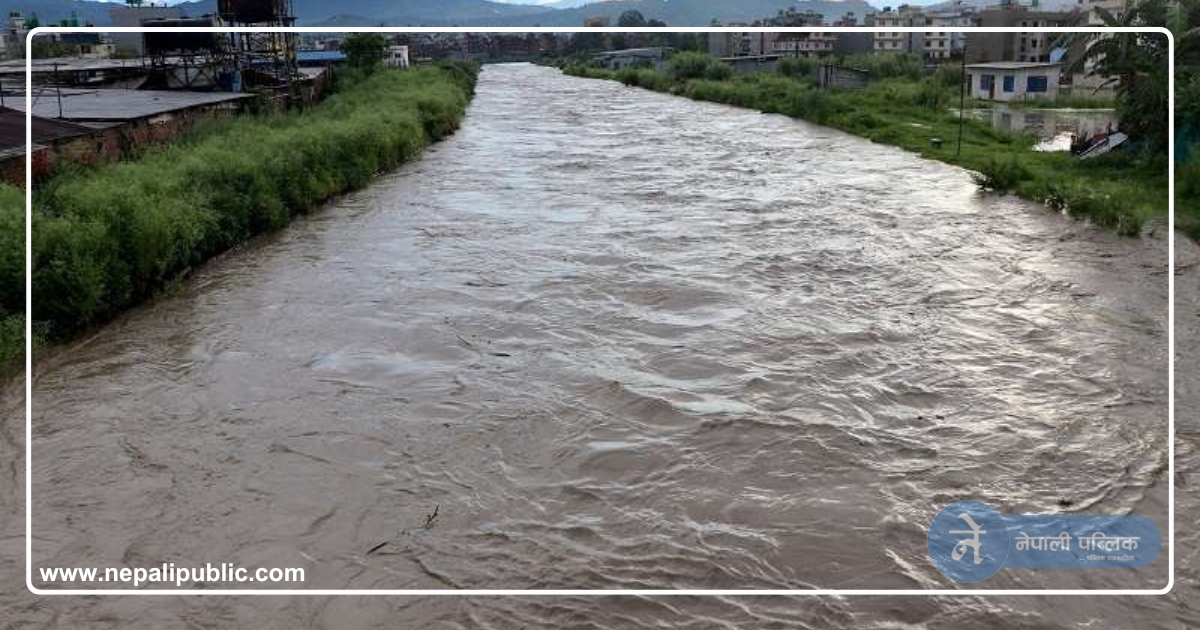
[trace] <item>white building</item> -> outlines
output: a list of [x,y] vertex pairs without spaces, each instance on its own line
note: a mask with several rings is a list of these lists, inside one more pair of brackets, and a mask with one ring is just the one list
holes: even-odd
[[1061,63],[1020,62],[992,62],[966,65],[968,75],[969,95],[978,99],[1004,102],[1040,99],[1052,99],[1057,96],[1061,73]]
[[409,53],[409,49],[407,45],[389,45],[385,59],[385,66],[395,68],[408,68],[410,64]]

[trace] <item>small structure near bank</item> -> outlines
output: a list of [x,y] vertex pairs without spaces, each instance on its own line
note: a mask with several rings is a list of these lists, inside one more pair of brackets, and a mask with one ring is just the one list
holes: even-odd
[[990,62],[986,63],[967,64],[966,68],[968,73],[968,95],[977,99],[1002,102],[1043,99],[1053,99],[1057,97],[1061,73],[1061,64],[1052,62]]
[[667,61],[675,50],[669,47],[648,47],[601,52],[592,56],[593,64],[609,70],[619,70],[631,67],[646,67],[661,71],[665,69]]

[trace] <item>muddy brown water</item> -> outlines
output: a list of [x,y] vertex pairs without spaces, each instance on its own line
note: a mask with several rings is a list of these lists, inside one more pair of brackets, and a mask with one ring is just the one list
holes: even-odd
[[[309,588],[954,588],[926,559],[926,525],[940,508],[959,499],[985,500],[1003,512],[1138,513],[1167,524],[1167,240],[1161,228],[1139,239],[1120,238],[1011,198],[980,195],[965,171],[801,121],[646,92],[527,65],[487,66],[462,130],[394,174],[209,264],[175,292],[44,358],[34,379],[33,513],[35,566],[120,566],[217,563],[306,568]],[[36,598],[16,590],[0,597],[1,620],[33,627],[411,627],[1018,627],[1029,628],[1184,627],[1200,620],[1181,598],[1195,584],[1194,534],[1181,533],[1180,584],[1169,598],[525,598]],[[6,397],[3,568],[17,586],[23,567],[23,404],[15,386]],[[1168,574],[1165,555],[1137,571],[1002,571],[982,584],[989,588],[1160,588]],[[1183,346],[1196,328],[1195,247],[1179,238]],[[1190,487],[1200,463],[1192,438],[1178,440],[1181,523],[1200,514]],[[1180,396],[1192,396],[1189,353],[1181,353]]]

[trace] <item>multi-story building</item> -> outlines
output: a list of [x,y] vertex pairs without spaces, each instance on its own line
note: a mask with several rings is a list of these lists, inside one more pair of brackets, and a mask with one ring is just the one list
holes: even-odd
[[[939,60],[960,54],[963,50],[965,42],[964,32],[958,31],[947,31],[941,32],[931,31],[924,33],[924,56],[929,59]],[[972,26],[975,11],[973,7],[963,5],[962,0],[957,0],[954,4],[948,7],[928,12],[924,15],[926,26],[956,29]]]
[[771,54],[777,33],[750,32],[721,32],[708,34],[708,41],[709,53],[718,58],[741,57],[754,57]]
[[772,51],[776,55],[811,57],[824,56],[834,53],[838,38],[838,34],[831,32],[816,32],[814,33],[779,33],[773,44]]
[[[112,25],[118,27],[140,27],[144,22],[152,20],[177,20],[184,17],[183,10],[176,6],[170,7],[161,2],[161,6],[155,6],[151,4],[147,6],[113,6],[109,11],[112,21]],[[118,51],[140,56],[144,53],[142,34],[135,32],[111,33],[111,41]]]
[[[967,60],[971,63],[1002,62],[1010,61],[1035,63],[1052,61],[1052,51],[1056,48],[1060,36],[1056,33],[1036,32],[1023,32],[997,33],[972,33],[967,42]],[[1078,11],[1063,12],[1037,11],[1011,2],[996,8],[985,9],[976,14],[975,25],[985,27],[1077,27],[1083,20],[1084,14]]]
[[0,47],[5,57],[16,58],[24,56],[24,47],[26,36],[30,30],[22,13],[18,12],[10,12],[0,35]]
[[[874,53],[902,53],[923,54],[925,49],[924,33],[920,32],[887,31],[874,33]],[[873,14],[874,26],[881,28],[917,27],[925,25],[925,18],[920,8],[908,5],[903,5],[894,10],[889,7],[883,11]]]

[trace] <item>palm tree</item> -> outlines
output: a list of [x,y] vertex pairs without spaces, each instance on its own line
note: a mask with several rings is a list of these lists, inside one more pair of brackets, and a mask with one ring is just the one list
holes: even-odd
[[[1168,59],[1170,49],[1167,39],[1161,35],[1140,33],[1085,33],[1067,36],[1062,40],[1068,47],[1081,41],[1085,48],[1084,53],[1073,63],[1072,71],[1085,71],[1090,75],[1106,78],[1101,87],[1115,85],[1118,98],[1121,129],[1132,137],[1141,140],[1149,150],[1159,152],[1167,146],[1168,133],[1169,97]],[[1176,15],[1175,0],[1142,0],[1117,16],[1103,8],[1095,9],[1104,26],[1123,27],[1167,26],[1169,17]],[[1198,0],[1185,0],[1193,5]]]

